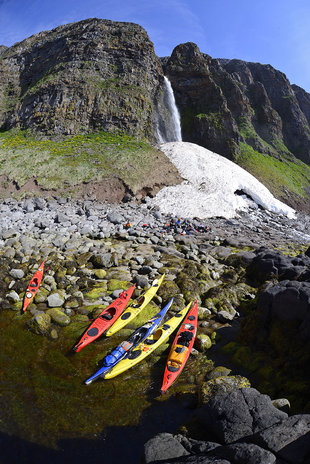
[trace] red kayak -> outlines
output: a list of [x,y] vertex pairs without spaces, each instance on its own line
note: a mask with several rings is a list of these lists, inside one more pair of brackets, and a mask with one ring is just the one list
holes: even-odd
[[136,285],[135,284],[127,290],[122,292],[117,299],[101,312],[98,317],[94,320],[77,344],[72,349],[77,352],[100,336],[114,323],[124,310],[128,304]]
[[28,285],[24,299],[22,311],[25,312],[28,306],[32,301],[40,286],[43,277],[44,267],[45,262],[44,259],[39,268],[35,273],[31,279]]
[[194,343],[197,329],[198,313],[198,301],[196,300],[189,311],[180,328],[174,340],[168,357],[163,379],[161,390],[162,393],[165,393],[179,375],[186,363]]

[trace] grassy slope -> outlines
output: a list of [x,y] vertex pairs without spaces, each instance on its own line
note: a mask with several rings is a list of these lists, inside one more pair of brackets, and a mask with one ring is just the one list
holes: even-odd
[[130,189],[134,192],[140,188],[144,178],[152,169],[156,159],[158,164],[158,156],[166,156],[147,143],[123,134],[115,134],[100,132],[94,134],[78,135],[57,140],[52,140],[45,138],[39,138],[24,131],[9,131],[0,133],[0,175],[17,182],[19,187],[24,186],[28,179],[35,178],[39,186],[46,189],[57,189],[65,185],[70,186],[76,186],[82,182],[99,181],[112,176],[116,176],[123,180]]
[[266,154],[259,153],[245,143],[240,143],[241,153],[236,162],[242,167],[248,171],[264,184],[278,198],[285,198],[285,190],[302,200],[306,200],[307,196],[307,189],[310,184],[310,167],[301,161],[290,156],[284,156],[280,159],[275,158]]

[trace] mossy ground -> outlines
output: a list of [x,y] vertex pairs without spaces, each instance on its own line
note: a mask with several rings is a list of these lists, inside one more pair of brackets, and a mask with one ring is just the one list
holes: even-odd
[[303,199],[307,199],[307,191],[310,181],[310,167],[301,161],[288,154],[278,158],[265,154],[259,152],[255,150],[246,143],[240,143],[241,154],[236,161],[243,168],[252,174],[260,181],[278,198],[285,198],[285,189],[289,193],[294,195]]
[[36,136],[27,131],[19,131],[13,130],[0,133],[0,176],[4,176],[13,181],[17,182],[19,189],[30,179],[35,178],[39,186],[45,189],[58,189],[64,186],[73,187],[84,182],[99,182],[108,177],[114,176],[122,179],[134,193],[139,188],[144,175],[152,170],[155,154],[160,153],[147,143],[124,134],[100,132],[57,139],[49,139],[45,137]]

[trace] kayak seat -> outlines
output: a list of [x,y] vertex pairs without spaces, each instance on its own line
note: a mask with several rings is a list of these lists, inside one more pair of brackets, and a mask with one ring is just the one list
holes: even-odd
[[177,363],[170,363],[169,361],[169,364],[167,366],[168,371],[172,372],[176,372],[180,369],[180,365]]
[[195,316],[192,315],[188,317],[188,320],[192,320],[191,321],[196,319]]
[[100,317],[105,320],[110,320],[114,317],[110,314],[108,313],[105,314]]
[[140,356],[142,352],[140,352],[142,351],[138,349],[136,350],[131,351],[128,355],[128,359],[135,359],[139,356]]
[[162,327],[163,330],[166,330],[170,328],[171,327],[167,324],[164,324]]
[[177,346],[175,350],[177,353],[181,353],[185,351],[185,347],[183,345],[182,347],[178,346]]
[[37,287],[37,284],[36,283],[32,283],[28,286],[33,287]]
[[154,344],[157,340],[153,339],[148,339],[148,338],[144,340],[144,343],[148,345],[150,345]]
[[131,314],[130,312],[127,312],[125,313],[121,316],[122,321],[123,320],[125,320],[129,318]]
[[182,317],[182,314],[180,313],[178,313],[174,316],[177,317]]

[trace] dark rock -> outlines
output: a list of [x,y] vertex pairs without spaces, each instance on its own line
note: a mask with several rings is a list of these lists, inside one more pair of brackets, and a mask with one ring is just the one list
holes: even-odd
[[258,310],[262,312],[265,318],[270,317],[274,319],[287,320],[295,320],[302,321],[303,325],[300,325],[300,330],[306,339],[309,335],[307,329],[310,318],[309,303],[310,305],[310,282],[286,281],[282,281],[275,285],[271,285],[260,294],[258,298],[257,305]]
[[140,267],[139,272],[138,270],[139,274],[143,275],[147,275],[151,274],[153,269],[152,268],[151,266],[145,266],[147,265]]
[[141,275],[137,274],[132,281],[142,288],[144,288],[148,286],[149,284],[148,278],[143,275]]
[[286,461],[293,464],[304,464],[310,456],[310,414],[305,414],[303,415],[296,415],[286,418],[278,424],[275,424],[269,428],[258,433],[251,439],[259,445],[270,450],[275,453]]
[[[11,101],[17,103],[9,105],[6,111],[4,106],[0,106],[0,117],[1,127],[10,128],[14,126],[31,127],[44,132],[68,134],[75,134],[88,129],[92,131],[99,129],[109,131],[117,129],[133,134],[153,138],[154,124],[152,109],[155,110],[155,98],[162,85],[163,74],[160,62],[154,53],[153,45],[142,27],[132,23],[116,22],[94,18],[60,26],[50,31],[44,31],[9,48],[2,59],[0,64],[1,85],[11,89]],[[69,97],[73,92],[79,95],[79,102],[72,103]],[[8,73],[3,73],[3,69],[7,69]],[[17,95],[23,96],[16,100]]]
[[302,275],[310,268],[310,260],[307,256],[299,257],[293,257],[285,256],[280,252],[273,250],[264,249],[261,251],[258,249],[255,257],[247,269],[248,275],[254,280],[262,283],[272,278],[276,278],[279,280],[306,280]]
[[188,452],[172,434],[166,433],[162,433],[157,435],[153,438],[148,441],[144,446],[144,460],[145,464],[150,464],[158,461],[163,462],[168,460],[171,458],[176,458],[188,455]]
[[267,395],[263,395],[253,388],[242,388],[231,392],[227,394],[219,395],[213,398],[198,411],[199,420],[209,433],[214,434],[217,440],[223,444],[228,444],[240,439],[251,435],[274,425],[287,418],[287,414],[276,409],[272,404],[271,400]]
[[218,457],[225,458],[233,464],[271,464],[275,463],[277,459],[275,455],[265,449],[254,444],[248,443],[238,443],[230,445],[221,447],[217,447],[211,454]]
[[113,257],[111,253],[101,253],[97,255],[93,255],[90,260],[94,266],[95,267],[100,269],[106,267],[110,267],[114,264],[113,259]]

